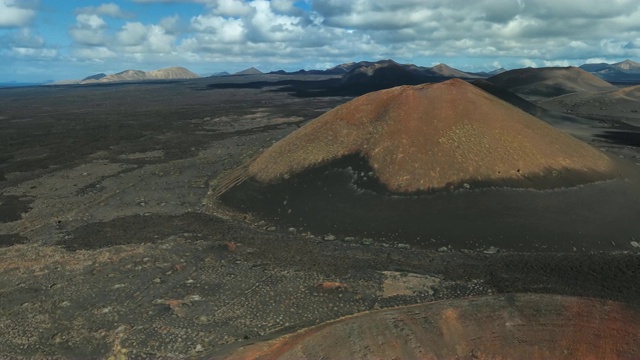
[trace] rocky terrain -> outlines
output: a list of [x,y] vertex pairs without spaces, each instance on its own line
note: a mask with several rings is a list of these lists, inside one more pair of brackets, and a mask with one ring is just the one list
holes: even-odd
[[[510,247],[498,238],[479,241],[460,221],[470,221],[460,210],[472,202],[490,205],[486,193],[462,192],[444,218],[470,243],[439,237],[419,244],[393,241],[383,236],[352,237],[285,226],[249,215],[239,215],[212,200],[211,194],[230,173],[312,119],[353,98],[319,91],[327,77],[290,78],[298,83],[282,84],[280,75],[253,75],[238,77],[183,80],[164,83],[99,84],[0,89],[0,316],[0,358],[145,358],[224,357],[245,346],[359,312],[437,301],[495,295],[516,307],[506,294],[517,293],[566,295],[614,301],[608,308],[639,309],[640,239],[620,208],[602,210],[623,226],[624,239],[597,235],[584,242],[579,232],[572,232],[570,243],[560,234],[533,248]],[[589,143],[631,169],[638,167],[640,156],[637,147],[606,134],[620,126],[613,109],[584,135]],[[607,198],[609,186],[632,207],[638,193],[633,177],[630,182],[598,182],[594,198],[578,197],[568,210],[578,219]],[[616,230],[615,226],[584,228],[584,235]],[[526,241],[532,234],[522,229],[509,235]],[[539,197],[572,196],[573,190],[558,191]],[[289,86],[306,87],[305,97]],[[545,233],[543,220],[536,236]]]

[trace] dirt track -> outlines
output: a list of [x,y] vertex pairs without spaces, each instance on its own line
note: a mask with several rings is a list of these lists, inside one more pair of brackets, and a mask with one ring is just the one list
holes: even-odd
[[[249,223],[207,213],[206,195],[219,177],[308,120],[349,99],[342,97],[295,97],[267,88],[212,89],[206,79],[186,82],[0,90],[1,177],[0,237],[0,356],[73,357],[101,356],[154,357],[205,356],[360,311],[492,293],[533,292],[598,297],[639,305],[640,251],[630,243],[639,237],[606,249],[577,248],[575,252],[520,253],[499,249],[460,252],[459,248],[435,250],[373,239],[324,238],[323,234],[307,234],[257,221]],[[632,165],[639,160],[637,148],[603,143],[597,144]],[[340,286],[320,286],[325,282],[338,282]]]

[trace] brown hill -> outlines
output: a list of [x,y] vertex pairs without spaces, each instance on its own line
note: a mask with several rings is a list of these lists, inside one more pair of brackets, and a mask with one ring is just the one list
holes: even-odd
[[588,72],[576,67],[551,67],[547,68],[528,68],[511,70],[489,78],[487,80],[497,85],[505,88],[517,94],[529,99],[542,98],[549,98],[576,92],[598,91],[611,90],[615,88],[613,85]]
[[[547,109],[585,116],[597,116],[601,118],[608,118],[614,116],[621,118],[629,118],[640,119],[640,85],[605,91],[586,93],[573,93],[539,102],[539,105]],[[632,124],[638,126],[640,125],[637,121]]]
[[408,84],[413,85],[423,83],[429,81],[426,74],[423,73],[419,67],[411,64],[400,64],[392,60],[383,60],[376,62],[361,62],[357,64],[342,77],[343,84],[380,84],[389,87]]
[[235,73],[232,75],[259,75],[264,73],[254,67],[252,67]]
[[222,357],[230,359],[298,359],[319,357],[341,359],[373,358],[388,359],[410,358],[441,359],[619,359],[640,357],[640,342],[636,341],[640,328],[640,313],[631,307],[621,303],[595,299],[537,294],[510,294],[467,299],[448,300],[363,313],[322,324],[271,340],[250,345]]
[[95,81],[100,82],[110,82],[125,81],[144,80],[148,80],[148,76],[146,72],[139,70],[127,70],[114,74],[108,75],[99,79]]
[[98,77],[94,76],[83,79],[80,83],[94,83],[131,81],[135,81],[179,79],[189,79],[200,77],[196,74],[183,67],[171,67],[162,69],[154,70],[147,72],[140,70],[126,70],[119,73]]
[[627,73],[634,73],[632,74],[640,73],[640,63],[634,61],[629,59],[627,59],[627,60],[613,64],[611,65],[621,71],[623,71]]
[[626,245],[640,230],[636,216],[640,211],[640,179],[635,164],[625,164],[626,160],[610,158],[588,145],[482,90],[461,80],[451,80],[443,83],[414,86],[403,86],[364,95],[328,112],[285,137],[251,161],[216,181],[210,196],[211,209],[255,223],[265,220],[269,227],[308,231],[318,235],[333,234],[330,238],[371,243],[371,238],[386,244],[401,243],[430,248],[485,249],[490,246],[519,251],[574,251],[582,246],[603,250],[613,242]]
[[365,95],[326,113],[272,146],[261,155],[249,166],[247,175],[263,183],[275,183],[301,171],[351,155],[365,156],[381,183],[393,192],[413,192],[439,188],[470,181],[515,180],[567,170],[604,173],[611,171],[611,163],[604,154],[468,83],[455,79],[441,83],[411,87],[404,86]]
[[368,62],[364,61],[351,65],[351,69],[343,76],[343,84],[379,84],[381,88],[404,85],[414,85],[429,82],[437,82],[452,78],[478,78],[479,76],[466,73],[443,64],[439,64],[430,68],[422,67],[412,64],[401,64],[389,59],[375,62]]
[[456,78],[479,78],[479,76],[467,73],[454,68],[452,68],[445,64],[440,63],[440,64],[434,66],[428,69],[436,74],[447,77]]
[[147,77],[154,79],[186,79],[199,78],[199,75],[196,74],[183,67],[170,67],[168,68],[160,69],[147,72]]

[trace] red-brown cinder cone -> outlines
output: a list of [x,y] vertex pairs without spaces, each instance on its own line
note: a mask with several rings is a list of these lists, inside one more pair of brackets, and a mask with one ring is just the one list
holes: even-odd
[[611,160],[598,150],[554,128],[540,120],[464,81],[455,79],[441,83],[412,86],[402,86],[361,96],[322,115],[273,145],[250,164],[246,175],[264,184],[276,183],[304,170],[328,163],[348,155],[360,155],[366,158],[381,183],[393,192],[406,193],[436,189],[463,182],[513,180],[529,177],[542,177],[568,170],[587,173],[607,174],[614,168]]

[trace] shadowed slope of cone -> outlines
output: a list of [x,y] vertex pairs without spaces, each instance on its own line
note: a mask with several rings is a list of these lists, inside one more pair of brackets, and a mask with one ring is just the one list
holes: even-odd
[[[539,105],[548,109],[576,114],[583,114],[583,116],[595,116],[599,118],[611,119],[612,118],[624,121],[631,119],[630,125],[639,126],[640,112],[640,84],[619,89],[596,92],[568,94],[540,102]],[[612,115],[613,111],[618,115]]]
[[528,98],[550,98],[571,93],[610,90],[616,89],[616,87],[609,83],[588,72],[576,67],[551,67],[547,68],[528,68],[511,70],[494,76],[486,80],[507,89],[515,93]]
[[381,183],[393,192],[406,193],[440,188],[464,182],[485,182],[495,180],[516,180],[528,177],[541,177],[567,170],[605,174],[612,170],[612,164],[606,156],[588,145],[555,129],[547,124],[464,81],[455,79],[443,83],[417,86],[404,86],[365,95],[326,113],[272,146],[249,165],[247,175],[263,183],[276,183],[293,174],[351,155],[359,155],[367,159]]
[[516,294],[444,301],[365,313],[312,327],[271,341],[254,344],[228,355],[228,359],[288,359],[321,358],[330,359],[381,358],[411,358],[512,359],[516,358],[537,359],[624,359],[640,357],[640,313],[620,303],[601,300],[550,295]]

